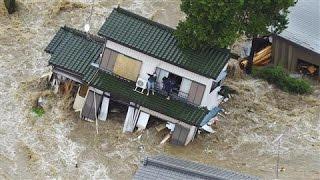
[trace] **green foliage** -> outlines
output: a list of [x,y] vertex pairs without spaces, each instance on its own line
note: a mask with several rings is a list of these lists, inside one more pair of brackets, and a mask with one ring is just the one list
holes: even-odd
[[296,79],[289,76],[282,67],[278,66],[276,67],[269,67],[257,69],[253,69],[253,76],[256,77],[264,79],[270,83],[274,84],[279,88],[284,91],[297,94],[307,94],[312,92],[312,88],[309,82],[302,79]]
[[179,41],[180,45],[184,47],[190,47],[194,49],[202,47],[226,47],[234,43],[238,37],[244,34],[250,37],[261,35],[269,34],[268,27],[272,26],[274,30],[274,33],[279,33],[284,30],[288,22],[287,20],[288,8],[295,4],[295,0],[234,0],[230,1],[222,0],[182,0],[181,9],[187,16],[186,21],[180,21],[175,34]]
[[43,116],[45,113],[44,109],[41,107],[33,107],[32,110],[33,114],[34,113],[39,117]]

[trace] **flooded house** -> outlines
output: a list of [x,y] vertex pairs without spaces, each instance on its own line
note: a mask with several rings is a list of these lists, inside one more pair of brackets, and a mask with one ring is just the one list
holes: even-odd
[[118,7],[113,10],[100,29],[97,36],[68,27],[61,27],[45,50],[51,57],[49,61],[53,73],[52,84],[56,89],[63,88],[75,92],[74,110],[79,111],[82,119],[94,121],[106,121],[113,101],[119,103],[127,107],[126,118],[124,119],[123,132],[132,132],[137,129],[142,131],[146,127],[151,116],[167,122],[166,127],[170,129],[171,142],[178,145],[186,145],[193,140],[199,130],[212,132],[211,125],[221,110],[218,106],[223,99],[219,92],[226,76],[227,65],[230,55],[228,49],[218,49],[208,48],[195,51],[191,49],[180,48],[174,34],[174,29]]

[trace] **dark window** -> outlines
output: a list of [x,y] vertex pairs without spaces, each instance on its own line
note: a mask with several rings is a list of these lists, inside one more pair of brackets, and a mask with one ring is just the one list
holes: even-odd
[[222,82],[221,83],[221,79],[219,82],[213,82],[210,92],[211,92],[215,89],[220,86]]

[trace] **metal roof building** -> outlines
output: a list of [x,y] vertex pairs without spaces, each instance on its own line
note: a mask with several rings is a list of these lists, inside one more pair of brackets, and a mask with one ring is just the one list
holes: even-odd
[[320,54],[320,0],[299,0],[295,6],[288,9],[290,12],[288,17],[289,21],[288,28],[278,35],[297,44],[311,50]]
[[133,179],[136,180],[165,180],[163,179],[170,180],[187,180],[185,179],[192,180],[209,180],[207,179],[214,180],[256,180],[260,178],[256,177],[236,172],[220,168],[208,166],[190,161],[183,160],[163,155],[153,157],[145,159],[143,164],[140,168],[135,175]]
[[[304,74],[308,74],[314,76],[320,76],[320,69],[319,71],[320,63],[320,0],[299,0],[293,7],[289,8],[289,13],[288,18],[289,22],[286,29],[281,33],[273,37],[272,44],[272,59],[275,65],[279,65],[284,67],[292,72],[298,72]],[[311,71],[309,70],[307,68],[311,68]]]

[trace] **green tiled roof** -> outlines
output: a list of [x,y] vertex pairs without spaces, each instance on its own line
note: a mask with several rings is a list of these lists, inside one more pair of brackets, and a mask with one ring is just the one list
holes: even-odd
[[111,97],[128,102],[134,102],[142,106],[166,115],[191,125],[199,125],[205,116],[209,111],[204,108],[199,108],[174,100],[167,100],[159,94],[147,96],[133,91],[135,84],[118,78],[105,72],[98,72],[97,76],[92,76],[98,71],[95,67],[91,66],[91,62],[96,62],[103,48],[104,40],[98,37],[92,35],[88,35],[83,32],[67,27],[62,27],[57,33],[45,50],[47,52],[51,54],[51,59],[49,60],[49,64],[55,67],[59,67],[76,74],[80,75],[85,83],[88,83],[94,77],[94,79],[89,85],[110,93]]
[[104,43],[103,39],[92,35],[86,34],[83,32],[67,27],[62,27],[60,29],[46,48],[45,51],[51,54],[51,59],[49,60],[49,64],[58,67],[62,68],[77,74],[84,78],[84,80],[90,79],[96,70],[90,64],[98,59],[102,51]]
[[166,115],[186,123],[189,124],[198,126],[209,111],[204,108],[198,108],[179,101],[173,100],[167,100],[162,96],[158,94],[146,96],[134,91],[135,84],[122,80],[114,76],[104,72],[99,72],[93,80],[91,85],[96,88],[110,93],[111,97],[122,100],[126,102],[134,102],[142,106]]
[[204,76],[211,78],[216,79],[219,74],[229,59],[230,55],[230,51],[226,49],[217,49],[209,48],[195,51],[191,49],[183,49],[179,47],[176,39],[173,34],[175,30],[166,26],[152,21],[148,19],[123,9],[118,7],[119,8],[114,9],[101,28],[98,34],[120,44],[130,48],[175,65]]

